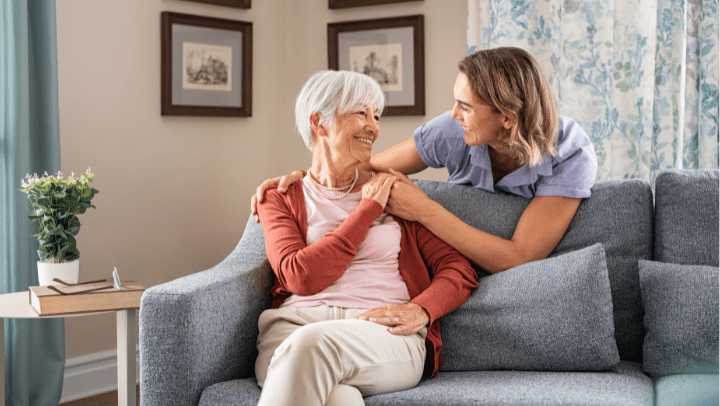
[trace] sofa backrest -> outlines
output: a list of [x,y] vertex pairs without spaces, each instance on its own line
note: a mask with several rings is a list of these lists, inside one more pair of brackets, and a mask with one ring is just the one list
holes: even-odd
[[[653,196],[649,183],[639,180],[603,181],[595,185],[590,198],[583,200],[566,234],[550,256],[556,256],[578,250],[601,242],[604,248],[612,296],[616,340],[621,359],[641,362],[644,331],[643,326],[643,311],[638,278],[638,259],[652,259],[653,249]],[[421,180],[416,182],[429,196],[468,224],[491,234],[507,239],[511,238],[520,217],[530,200],[501,192],[491,193],[468,186]],[[481,275],[488,275],[479,269]]]
[[655,242],[654,257],[656,261],[676,264],[718,266],[719,241],[719,183],[718,170],[666,170],[657,175],[655,186]]

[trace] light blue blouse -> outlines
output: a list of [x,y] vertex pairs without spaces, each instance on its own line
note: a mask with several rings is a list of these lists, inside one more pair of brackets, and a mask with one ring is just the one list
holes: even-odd
[[557,155],[548,157],[540,164],[536,166],[525,165],[504,177],[494,185],[487,145],[471,146],[465,144],[463,131],[460,123],[450,117],[451,112],[447,112],[422,125],[414,133],[415,146],[422,160],[429,166],[435,168],[446,167],[449,174],[448,182],[458,184],[471,184],[475,187],[492,192],[498,190],[528,198],[536,196],[561,196],[575,198],[585,198],[590,197],[597,171],[597,158],[592,144],[587,134],[574,120],[561,116],[557,149]]

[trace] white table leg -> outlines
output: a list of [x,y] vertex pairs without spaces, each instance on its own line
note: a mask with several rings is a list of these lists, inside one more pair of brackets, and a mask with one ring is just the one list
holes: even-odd
[[4,340],[5,337],[4,332],[4,319],[0,317],[0,406],[5,406],[5,375],[4,368],[5,370],[4,353]]
[[118,406],[136,406],[136,367],[135,338],[137,336],[136,319],[136,309],[117,311],[117,346],[118,368]]

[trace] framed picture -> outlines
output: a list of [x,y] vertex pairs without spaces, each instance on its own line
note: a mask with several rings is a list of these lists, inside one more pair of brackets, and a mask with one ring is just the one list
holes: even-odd
[[383,116],[425,115],[424,41],[424,21],[422,15],[403,17],[333,23],[328,24],[328,50],[329,68],[336,70],[349,70],[364,73],[378,80],[386,96],[386,109]]
[[161,115],[198,116],[226,116],[247,117],[251,116],[252,93],[252,23],[167,12],[162,12],[161,17],[161,76],[162,90]]
[[218,5],[238,8],[245,9],[251,9],[251,0],[186,0],[195,2],[213,4]]
[[387,4],[404,2],[419,1],[424,1],[422,0],[329,0],[329,9],[336,9],[356,7]]

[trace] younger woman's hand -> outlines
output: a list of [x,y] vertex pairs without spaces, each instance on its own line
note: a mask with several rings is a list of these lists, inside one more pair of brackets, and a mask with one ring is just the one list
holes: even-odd
[[263,199],[265,190],[269,187],[274,185],[278,185],[278,191],[282,193],[286,192],[288,187],[294,183],[300,180],[305,176],[305,172],[301,170],[298,170],[290,174],[266,180],[256,189],[256,194],[251,199],[251,214],[256,217],[256,222],[259,223],[260,221],[257,215],[257,204],[261,203]]
[[405,175],[390,168],[390,174],[394,175],[398,180],[393,185],[390,197],[387,204],[386,211],[392,215],[410,221],[415,221],[422,222],[420,217],[424,214],[428,213],[428,204],[432,202],[422,190],[411,180]]
[[369,198],[378,202],[384,209],[387,203],[393,183],[397,180],[397,176],[387,173],[379,173],[372,176],[369,181],[364,184],[362,188],[362,198]]

